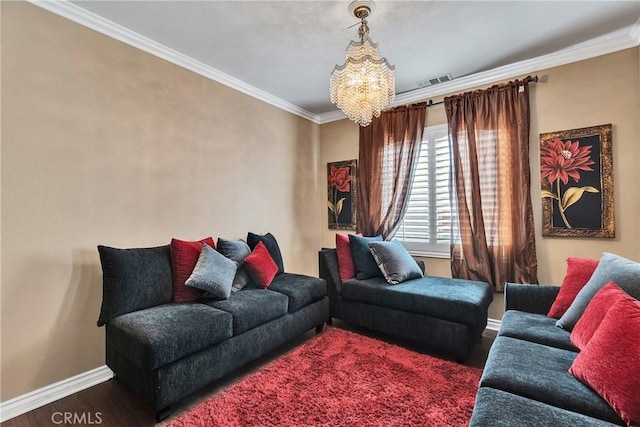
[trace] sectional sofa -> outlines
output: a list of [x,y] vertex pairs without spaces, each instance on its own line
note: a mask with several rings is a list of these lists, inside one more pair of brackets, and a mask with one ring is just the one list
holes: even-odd
[[99,325],[106,325],[106,363],[119,381],[153,407],[158,421],[169,416],[170,406],[188,395],[313,328],[320,330],[329,316],[329,303],[326,282],[322,279],[297,274],[281,273],[276,275],[267,288],[249,284],[230,294],[227,299],[203,297],[191,302],[174,302],[171,250],[168,246],[134,249],[119,249],[103,246],[98,246],[103,270],[103,303]]
[[599,262],[595,261],[595,272],[582,259],[573,273],[583,277],[580,283],[571,279],[571,257],[567,275],[561,287],[507,283],[505,289],[505,311],[500,329],[490,351],[480,382],[470,426],[474,427],[495,426],[534,427],[547,426],[586,426],[640,425],[640,301],[640,264],[606,252]]
[[498,335],[491,348],[483,373],[470,426],[571,426],[575,427],[625,425],[618,415],[598,394],[570,374],[569,369],[579,351],[570,341],[570,332],[555,326],[556,319],[546,316],[560,288],[556,286],[537,286],[507,283],[505,291],[505,312]]

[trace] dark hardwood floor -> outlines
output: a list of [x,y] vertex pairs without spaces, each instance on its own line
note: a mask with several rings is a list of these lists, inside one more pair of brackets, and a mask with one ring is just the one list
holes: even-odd
[[[251,363],[231,375],[212,384],[200,392],[186,399],[178,405],[173,406],[170,419],[156,425],[153,411],[114,379],[62,399],[2,423],[1,427],[79,426],[127,427],[146,426],[164,426],[174,418],[190,408],[211,396],[231,386],[244,377],[314,337],[316,333],[312,330],[290,343]],[[495,332],[486,330],[481,340],[474,348],[469,358],[465,361],[465,365],[483,368],[488,352],[495,338]],[[413,350],[424,352],[417,348],[413,347],[408,343],[361,328],[355,327],[334,319],[333,325],[326,328],[337,327],[353,331],[389,342],[402,345]]]

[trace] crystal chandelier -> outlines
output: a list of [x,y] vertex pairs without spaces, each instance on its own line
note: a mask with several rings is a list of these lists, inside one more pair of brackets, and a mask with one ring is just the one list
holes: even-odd
[[335,67],[330,78],[330,86],[331,102],[335,104],[353,121],[364,127],[369,125],[373,117],[379,117],[381,112],[393,99],[395,95],[395,66],[390,65],[386,58],[380,59],[377,43],[373,43],[368,36],[369,30],[366,19],[375,7],[375,2],[368,0],[353,1],[349,6],[349,11],[362,21],[358,32],[360,41],[351,41],[346,50],[346,59],[343,65]]

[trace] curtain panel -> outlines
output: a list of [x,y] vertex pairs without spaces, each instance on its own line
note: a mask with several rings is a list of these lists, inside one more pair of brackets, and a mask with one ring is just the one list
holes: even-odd
[[357,230],[365,236],[382,235],[385,240],[391,239],[395,234],[406,211],[420,150],[426,115],[426,103],[399,107],[384,112],[367,127],[360,127],[359,142],[359,157],[357,173]]
[[531,202],[529,156],[529,89],[527,81],[515,81],[509,83],[444,99],[450,137],[452,168],[450,184],[452,209],[458,214],[453,216],[451,255],[451,268],[453,277],[485,281],[491,284],[497,292],[503,291],[505,282],[537,283],[537,264],[532,206]]

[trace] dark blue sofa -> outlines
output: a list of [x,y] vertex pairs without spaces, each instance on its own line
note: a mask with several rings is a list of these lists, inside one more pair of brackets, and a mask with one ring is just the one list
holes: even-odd
[[[319,253],[319,265],[320,277],[326,280],[330,302],[330,313],[331,317],[411,341],[425,349],[450,355],[459,361],[464,360],[480,337],[487,324],[487,309],[493,298],[491,289],[488,283],[430,276],[411,280],[390,286],[382,277],[363,280],[351,279],[341,283],[335,249],[322,249]],[[424,271],[424,264],[419,264]]]
[[507,283],[505,290],[505,312],[500,330],[488,356],[479,387],[470,426],[507,426],[522,427],[565,426],[580,427],[626,425],[611,407],[594,391],[572,376],[568,371],[579,350],[569,341],[570,332],[555,326],[556,320],[545,316],[561,288],[554,286],[541,286]]
[[118,249],[99,246],[103,272],[103,307],[98,325],[106,325],[106,362],[118,380],[154,408],[158,420],[168,417],[170,406],[188,395],[313,328],[320,330],[329,317],[329,303],[325,280],[297,274],[282,273],[276,276],[268,289],[248,285],[225,300],[202,299],[192,303],[173,303],[170,253],[169,246],[137,249]]

